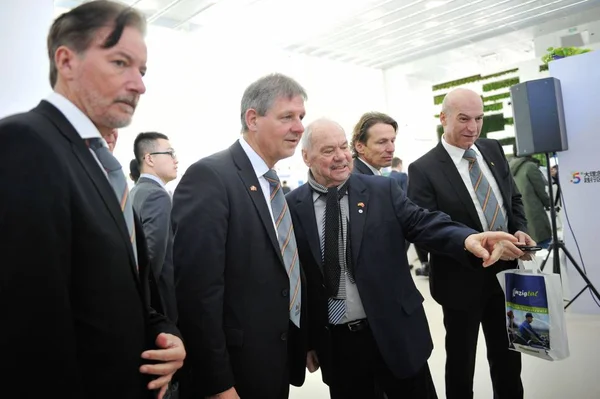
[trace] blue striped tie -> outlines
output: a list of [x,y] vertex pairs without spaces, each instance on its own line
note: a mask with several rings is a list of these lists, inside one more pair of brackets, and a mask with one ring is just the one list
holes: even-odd
[[129,192],[125,176],[121,166],[117,159],[111,154],[108,148],[104,146],[103,139],[99,138],[93,138],[85,140],[89,148],[93,150],[100,163],[106,172],[110,183],[114,191],[124,216],[133,250],[136,264],[136,268],[138,263],[135,236],[135,231],[132,205],[129,196]]
[[290,287],[289,294],[290,298],[289,303],[289,309],[290,319],[296,326],[300,327],[301,295],[300,264],[299,266],[298,252],[293,229],[291,217],[287,203],[281,187],[280,181],[274,169],[272,169],[263,175],[269,183],[271,188],[270,200],[279,243],[286,270],[288,274]]
[[463,156],[469,163],[469,174],[478,200],[480,204],[488,224],[488,231],[506,231],[506,225],[505,218],[500,208],[499,203],[487,179],[481,169],[477,160],[476,152],[472,149],[467,149]]

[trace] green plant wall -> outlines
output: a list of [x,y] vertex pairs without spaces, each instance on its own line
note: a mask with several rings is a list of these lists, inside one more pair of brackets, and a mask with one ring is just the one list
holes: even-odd
[[461,86],[466,84],[490,79],[502,76],[509,74],[518,72],[518,67],[513,69],[507,70],[492,74],[488,75],[475,75],[443,83],[432,86],[432,91],[437,91],[454,87]]
[[517,77],[516,78],[512,78],[494,82],[488,83],[483,85],[483,92],[487,92],[507,87],[510,87],[519,83],[520,83],[520,79],[521,78]]

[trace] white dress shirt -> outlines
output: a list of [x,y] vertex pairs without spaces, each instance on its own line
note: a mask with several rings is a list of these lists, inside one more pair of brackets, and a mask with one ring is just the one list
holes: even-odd
[[[45,100],[53,105],[62,113],[75,129],[83,140],[94,138],[102,138],[104,145],[108,147],[107,143],[102,137],[98,129],[89,118],[78,108],[71,102],[59,93],[52,92]],[[92,149],[90,151],[105,176],[108,176],[105,170]]]
[[[463,158],[465,150],[447,143],[444,136],[442,136],[442,144],[454,163],[470,195],[477,212],[484,231],[488,231],[489,227],[481,205],[476,195],[469,172],[469,161]],[[492,173],[476,145],[471,147],[476,154],[478,164],[484,175],[488,181],[497,200],[506,221],[506,211],[504,205],[503,198],[499,187]]]
[[381,176],[381,171],[375,168],[371,165],[362,159],[363,158],[358,157],[359,160],[363,163],[372,171],[374,175],[379,176]]
[[256,152],[245,140],[242,136],[239,141],[242,148],[248,157],[251,163],[258,180],[272,219],[275,232],[277,235],[277,230],[272,210],[270,197],[271,191],[270,184],[263,175],[268,172],[269,168],[265,162]]

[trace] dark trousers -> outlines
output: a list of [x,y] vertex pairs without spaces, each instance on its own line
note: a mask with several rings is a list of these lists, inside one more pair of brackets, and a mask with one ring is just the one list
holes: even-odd
[[329,387],[331,399],[380,399],[384,391],[387,399],[438,399],[427,362],[417,374],[409,378],[401,379],[394,377],[384,361],[377,347],[371,331],[368,327],[362,331],[353,332],[342,326],[332,326],[331,330],[332,348],[332,376]]
[[473,302],[468,310],[458,310],[443,306],[444,320],[446,331],[446,365],[445,378],[447,399],[473,399],[473,384],[476,356],[476,350],[480,324],[483,329],[494,394],[493,399],[523,399],[523,387],[520,376],[521,370],[521,353],[509,350],[509,340],[506,327],[507,318],[505,308],[504,295],[494,274],[490,273],[486,278],[485,287],[483,287],[483,300]]

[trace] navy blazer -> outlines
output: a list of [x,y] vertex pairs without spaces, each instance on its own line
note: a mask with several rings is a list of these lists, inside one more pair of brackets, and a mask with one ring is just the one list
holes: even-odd
[[407,190],[408,182],[408,177],[406,173],[402,172],[398,172],[394,170],[393,169],[390,173],[389,177],[395,179],[398,183],[404,192],[408,191]]
[[[284,373],[289,373],[290,384],[300,386],[304,382],[306,359],[305,339],[303,335],[306,313],[303,301],[301,316],[301,329],[290,328],[289,315],[289,280],[270,212],[254,169],[241,144],[237,140],[230,148],[202,159],[189,167],[175,190],[172,215],[175,236],[173,250],[177,299],[179,315],[178,324],[186,339],[188,378],[181,381],[182,397],[198,398],[216,394],[234,386],[240,397],[274,399],[281,395],[279,382],[284,381]],[[304,282],[302,300],[306,298]]]
[[[139,368],[145,361],[140,357],[143,351],[155,348],[156,336],[162,332],[179,333],[173,325],[149,307],[149,296],[157,291],[148,282],[152,275],[148,262],[143,232],[136,226],[138,260],[137,267],[126,223],[117,198],[108,180],[79,134],[60,111],[48,102],[43,101],[31,111],[0,120],[0,137],[4,141],[0,153],[5,165],[0,169],[0,179],[7,188],[0,196],[0,225],[5,233],[0,245],[4,258],[0,265],[0,298],[3,326],[0,332],[0,340],[5,343],[0,374],[17,389],[19,398],[38,398],[47,396],[49,386],[64,398],[118,398],[147,399],[156,397],[146,386],[152,377],[140,373]],[[37,373],[32,365],[42,361],[51,361],[52,365]]]
[[[385,362],[397,378],[410,377],[421,369],[429,357],[433,347],[426,316],[422,305],[423,299],[412,278],[406,256],[405,240],[428,245],[434,250],[467,262],[467,254],[463,247],[466,237],[477,232],[452,221],[448,216],[440,212],[430,212],[413,204],[394,181],[386,177],[351,174],[349,183],[350,240],[357,287],[375,339]],[[327,383],[331,375],[330,337],[327,310],[328,295],[325,289],[322,267],[322,260],[313,199],[313,190],[306,184],[288,194],[287,198],[293,220],[300,258],[307,277],[309,329],[309,347],[317,351],[322,368],[323,379]]]

